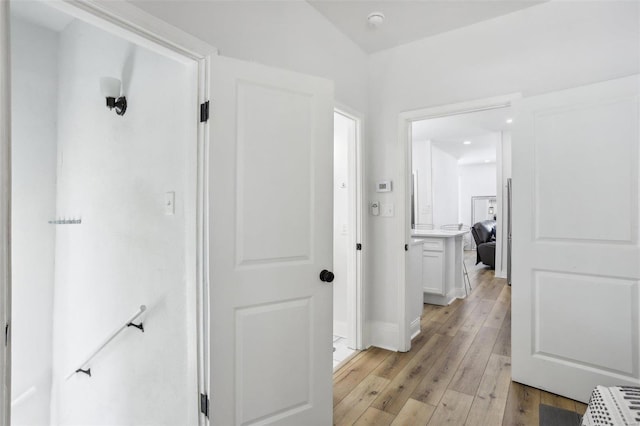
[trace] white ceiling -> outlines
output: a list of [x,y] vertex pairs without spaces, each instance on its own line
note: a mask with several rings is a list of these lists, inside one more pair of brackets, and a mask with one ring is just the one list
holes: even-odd
[[[371,53],[441,33],[453,30],[517,11],[543,2],[548,0],[393,0],[381,1],[359,0],[306,0],[315,8],[366,52]],[[384,12],[385,22],[377,29],[367,23],[367,16],[373,11]]]
[[[496,161],[496,144],[501,132],[510,130],[511,125],[505,121],[511,117],[512,112],[511,108],[501,108],[490,110],[412,122],[412,140],[417,141],[431,140],[432,144],[455,157],[459,164],[465,164],[492,163]],[[465,145],[463,141],[470,141],[471,145]]]

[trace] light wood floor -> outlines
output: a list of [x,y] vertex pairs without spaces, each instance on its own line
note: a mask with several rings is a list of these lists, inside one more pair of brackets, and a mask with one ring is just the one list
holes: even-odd
[[398,353],[373,347],[358,354],[334,374],[334,425],[455,425],[505,426],[528,425],[539,426],[538,410],[541,403],[574,411],[582,415],[586,408],[584,404],[510,381],[511,343],[511,290],[504,279],[494,278],[494,272],[482,267],[469,267],[475,263],[475,257],[468,253],[466,262],[473,287],[472,293],[464,300],[457,300],[447,307],[425,305],[421,322],[421,333],[413,340],[411,352]]

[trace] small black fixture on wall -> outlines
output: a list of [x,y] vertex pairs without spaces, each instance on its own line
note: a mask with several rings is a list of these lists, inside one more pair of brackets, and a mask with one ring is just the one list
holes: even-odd
[[125,114],[127,107],[127,101],[125,96],[121,96],[121,80],[111,77],[102,77],[100,81],[101,90],[106,99],[106,105],[111,111],[115,108],[116,114],[121,116]]

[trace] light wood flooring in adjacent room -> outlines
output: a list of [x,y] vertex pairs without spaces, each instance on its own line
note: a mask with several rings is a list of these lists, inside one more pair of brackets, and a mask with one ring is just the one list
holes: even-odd
[[504,279],[494,278],[494,272],[481,266],[471,267],[475,262],[475,254],[469,251],[466,257],[473,290],[467,299],[457,300],[447,307],[425,305],[421,322],[421,332],[412,342],[412,349],[406,353],[398,353],[374,347],[360,353],[334,373],[334,425],[428,425],[432,426],[447,425],[511,426],[522,425],[538,426],[539,403],[555,406],[583,414],[586,408],[584,404],[510,381],[511,343],[511,290]]

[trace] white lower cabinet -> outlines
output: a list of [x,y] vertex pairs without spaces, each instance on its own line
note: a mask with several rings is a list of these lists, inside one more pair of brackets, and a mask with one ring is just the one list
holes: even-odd
[[445,295],[445,279],[444,275],[445,269],[445,253],[442,251],[436,251],[426,250],[427,245],[425,245],[423,250],[422,263],[422,282],[423,292],[441,295]]

